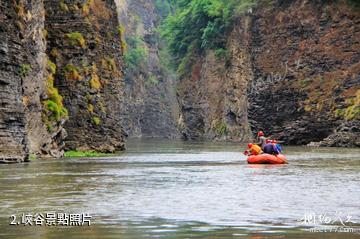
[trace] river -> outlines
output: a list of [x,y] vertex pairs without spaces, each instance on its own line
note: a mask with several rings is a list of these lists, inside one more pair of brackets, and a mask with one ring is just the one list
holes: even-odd
[[[51,160],[36,160],[30,163],[7,165],[0,165],[0,238],[258,238],[360,238],[360,149],[289,147],[284,148],[289,161],[289,165],[248,165],[242,152],[246,146],[232,143],[215,143],[154,140],[130,140],[128,144],[128,151],[116,156],[103,158],[71,158]],[[91,217],[91,225],[75,226],[25,226],[21,219],[23,213],[30,215],[52,213],[82,214],[87,212]],[[20,225],[8,225],[13,221]],[[328,232],[337,228],[338,232]]]

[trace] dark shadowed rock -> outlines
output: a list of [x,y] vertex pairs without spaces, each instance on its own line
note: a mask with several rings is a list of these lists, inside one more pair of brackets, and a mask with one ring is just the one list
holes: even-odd
[[350,122],[345,122],[341,124],[338,128],[337,127],[334,133],[333,133],[318,144],[321,146],[334,147],[360,147],[360,121],[352,121]]

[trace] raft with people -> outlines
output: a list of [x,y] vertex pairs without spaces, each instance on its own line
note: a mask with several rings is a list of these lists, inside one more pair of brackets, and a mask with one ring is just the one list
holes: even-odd
[[286,158],[282,153],[282,149],[279,143],[275,140],[273,140],[267,139],[262,131],[258,132],[258,138],[260,140],[256,143],[249,143],[248,145],[248,149],[243,153],[248,156],[247,161],[250,164],[287,164],[288,162]]
[[286,158],[284,155],[280,154],[276,155],[268,154],[263,153],[265,154],[255,155],[250,156],[247,158],[247,162],[250,164],[286,164],[287,162]]

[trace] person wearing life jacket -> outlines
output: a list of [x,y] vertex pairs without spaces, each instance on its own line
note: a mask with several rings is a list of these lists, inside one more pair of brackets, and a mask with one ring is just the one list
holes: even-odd
[[264,153],[269,154],[275,155],[279,154],[279,152],[274,145],[271,140],[267,139],[266,142],[265,147],[264,145],[263,151]]
[[247,150],[243,153],[246,155],[258,155],[262,153],[262,152],[261,148],[258,145],[250,143],[248,145],[248,150]]
[[257,135],[258,135],[258,142],[255,144],[259,145],[263,150],[266,143],[266,136],[265,138],[264,133],[263,131],[259,131]]
[[[279,152],[277,153],[275,154],[277,155],[282,153],[282,148],[280,144],[275,140],[272,140],[272,143],[276,152]],[[288,162],[286,158],[283,158],[285,164],[288,164]]]
[[278,140],[272,140],[272,142],[276,150],[279,154],[282,153],[282,149],[281,145],[276,141]]

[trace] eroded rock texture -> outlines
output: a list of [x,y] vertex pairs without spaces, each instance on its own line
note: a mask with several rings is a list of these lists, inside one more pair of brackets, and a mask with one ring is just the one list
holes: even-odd
[[180,124],[184,138],[189,139],[209,139],[224,140],[243,141],[251,137],[251,133],[248,121],[247,102],[247,97],[246,92],[248,83],[251,79],[252,75],[251,66],[251,56],[249,53],[249,18],[244,18],[236,24],[239,27],[234,29],[229,36],[227,47],[229,56],[223,57],[216,57],[213,51],[207,51],[204,57],[199,56],[192,59],[193,65],[191,75],[182,79],[179,84],[178,91],[181,110]]
[[265,130],[268,134],[292,144],[305,144],[311,141],[319,141],[329,136],[342,122],[359,120],[358,116],[352,117],[347,109],[355,104],[354,100],[360,93],[360,13],[344,3],[321,3],[317,1],[294,1],[290,3],[276,5],[277,11],[265,8],[260,8],[253,17],[252,32],[252,58],[254,70],[254,78],[251,84],[249,93],[250,117],[254,131],[261,129]]
[[44,75],[46,71],[46,57],[45,53],[46,43],[44,40],[44,10],[42,1],[1,1],[0,4],[1,9],[0,14],[0,49],[0,93],[1,108],[0,117],[0,157],[6,161],[11,160],[20,161],[27,160],[30,152],[45,156],[61,156],[63,144],[57,141],[62,136],[58,132],[62,131],[61,123],[56,124],[58,131],[49,132],[43,122],[42,117],[44,113],[43,100],[46,96],[46,88],[44,79]]
[[121,32],[119,28],[116,6],[114,0],[69,1],[45,0],[46,22],[45,27],[48,32],[48,47],[47,52],[52,62],[56,63],[57,71],[55,78],[55,83],[64,99],[64,104],[68,111],[69,119],[65,124],[68,135],[65,142],[67,149],[78,150],[94,150],[102,152],[111,152],[124,149],[121,108],[123,103],[123,85],[122,58],[123,50],[121,44]]
[[26,121],[25,110],[22,100],[24,90],[23,87],[23,77],[20,76],[21,65],[29,62],[23,60],[24,50],[22,42],[24,36],[20,33],[19,28],[16,24],[16,21],[20,21],[13,4],[11,1],[1,1],[0,4],[0,105],[1,109],[0,114],[0,159],[4,161],[11,160],[18,160],[20,161],[27,157],[28,149],[26,142],[26,132],[25,125]]
[[350,125],[359,120],[360,78],[360,20],[359,11],[349,6],[345,1],[327,2],[299,0],[297,1],[276,1],[272,4],[261,4],[239,19],[228,39],[227,48],[229,52],[229,58],[216,62],[213,50],[192,59],[191,73],[182,77],[178,93],[181,106],[182,132],[186,138],[195,139],[200,138],[211,139],[250,140],[258,130],[264,130],[266,134],[284,141],[289,144],[306,144],[312,141],[320,141],[326,138],[326,145],[337,146],[354,145],[353,141],[360,137],[356,127],[344,127],[353,130],[349,136],[337,141],[342,143],[330,142],[344,132],[343,125]]
[[88,150],[88,149],[107,152],[124,149],[122,122],[123,87],[122,58],[123,50],[115,2],[98,0],[82,1],[53,1],[16,0],[12,1],[0,1],[0,158],[0,162],[15,162],[27,160],[30,153],[43,157],[61,157],[66,143],[68,149]]

